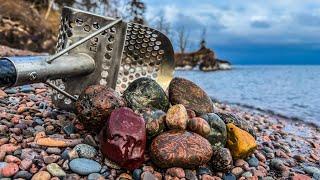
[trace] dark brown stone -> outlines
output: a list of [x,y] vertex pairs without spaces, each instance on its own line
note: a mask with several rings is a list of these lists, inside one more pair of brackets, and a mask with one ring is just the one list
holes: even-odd
[[171,82],[169,86],[169,98],[170,102],[174,105],[176,104],[180,104],[184,105],[187,109],[190,109],[196,112],[197,115],[202,115],[204,114],[213,112],[213,104],[210,97],[198,86],[194,83],[188,80],[181,78],[174,78]]
[[223,171],[224,172],[229,171],[232,167],[233,161],[232,156],[229,150],[230,149],[225,148],[221,148],[219,149],[218,149],[213,152],[212,161],[212,169],[219,171]]
[[146,111],[143,115],[144,119],[146,123],[146,128],[148,139],[152,139],[151,138],[156,136],[163,132],[165,129],[165,123],[166,113],[165,113],[161,110],[157,110],[153,111]]
[[151,145],[151,157],[153,162],[158,166],[162,168],[178,167],[187,168],[194,168],[203,164],[206,164],[210,159],[212,155],[212,149],[210,143],[206,139],[199,135],[195,133],[190,132],[181,130],[172,130],[161,134],[154,139]]
[[125,106],[125,102],[113,89],[103,86],[98,85],[88,86],[80,96],[76,103],[76,109],[79,120],[83,124],[85,128],[91,131],[98,133],[102,128],[105,125],[106,121],[113,110],[120,107]]
[[120,165],[121,167],[133,170],[141,166],[144,161],[144,155],[146,143],[146,132],[144,119],[140,116],[134,113],[131,109],[124,107],[116,109],[112,112],[108,121],[106,125],[102,130],[99,138],[101,150],[104,156]]

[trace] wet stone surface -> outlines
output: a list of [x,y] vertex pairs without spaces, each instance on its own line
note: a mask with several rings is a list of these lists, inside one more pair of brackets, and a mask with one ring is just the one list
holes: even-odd
[[169,86],[169,97],[170,101],[173,105],[177,104],[181,104],[185,106],[188,109],[190,109],[194,111],[199,115],[200,115],[213,112],[213,104],[210,97],[198,86],[192,82],[188,80],[181,78],[174,78],[171,82]]
[[131,83],[128,88],[124,91],[123,96],[127,103],[128,107],[132,108],[134,110],[152,109],[153,110],[161,110],[165,112],[168,110],[170,104],[169,103],[168,97],[166,95],[164,91],[159,84],[158,84],[153,80],[149,78],[139,78]]
[[[51,91],[43,84],[32,84],[31,88],[27,86],[21,91],[20,87],[7,89],[0,91],[0,170],[1,178],[11,179],[15,178],[34,179],[57,179],[55,169],[62,169],[66,175],[63,179],[88,179],[88,176],[103,179],[146,179],[151,178],[156,179],[176,179],[184,176],[181,167],[174,167],[162,168],[156,165],[152,160],[150,148],[150,144],[146,145],[143,163],[133,171],[129,171],[113,162],[107,160],[101,152],[100,144],[95,132],[88,131],[84,125],[75,114],[55,109],[50,98]],[[217,170],[213,164],[221,164],[222,160],[228,159],[224,152],[220,158],[213,158],[215,153],[207,163],[193,168],[183,168],[185,179],[235,179],[261,179],[265,180],[288,179],[319,179],[319,166],[320,148],[319,129],[304,123],[238,107],[219,103],[215,103],[215,113],[233,113],[244,121],[251,124],[256,133],[257,148],[248,158],[233,160],[231,169],[226,173],[221,170]],[[96,164],[96,170],[83,173],[71,166],[71,162],[82,157]],[[81,155],[82,150],[78,152],[73,149],[79,144],[88,144],[96,149],[95,156]],[[187,108],[188,121],[193,118],[199,117],[199,114]],[[167,126],[163,131],[152,137],[147,133],[150,138],[150,142],[159,135],[168,132]],[[174,151],[183,154],[185,147]],[[220,133],[218,126],[209,126]],[[238,128],[246,130],[243,126],[235,123]],[[52,169],[49,165],[53,163],[58,164]],[[163,115],[152,118],[157,120]],[[144,119],[145,123],[149,122]]]
[[141,166],[144,161],[144,154],[146,146],[146,132],[144,119],[140,116],[135,113],[129,108],[120,108],[113,111],[106,125],[100,134],[100,145],[102,153],[111,160],[117,163],[121,166],[133,170]]
[[173,130],[161,134],[154,139],[151,145],[151,156],[154,163],[160,167],[164,168],[173,167],[194,168],[200,165],[205,164],[209,161],[212,155],[212,149],[210,143],[204,138],[197,134],[191,132],[179,130]]
[[93,85],[95,86],[90,86],[83,91],[76,103],[76,111],[79,119],[86,129],[97,134],[99,133],[102,128],[105,124],[109,116],[113,110],[120,107],[125,106],[125,102],[113,89],[98,85]]

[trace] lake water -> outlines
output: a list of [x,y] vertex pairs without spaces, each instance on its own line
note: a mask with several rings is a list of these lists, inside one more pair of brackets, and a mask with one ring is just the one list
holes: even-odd
[[176,71],[175,76],[183,77],[193,81],[201,87],[212,97],[223,102],[234,103],[262,109],[293,118],[296,118],[313,123],[320,126],[320,66],[233,66],[233,70],[227,71],[205,72],[196,70],[188,71]]

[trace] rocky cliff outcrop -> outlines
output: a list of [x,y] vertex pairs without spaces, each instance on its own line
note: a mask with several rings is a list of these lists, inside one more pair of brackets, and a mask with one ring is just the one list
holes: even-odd
[[218,59],[214,51],[206,47],[204,42],[201,43],[201,48],[197,51],[189,53],[176,53],[175,56],[175,64],[177,69],[193,69],[198,66],[200,70],[207,71],[223,70],[227,70],[231,69],[231,63],[225,60]]

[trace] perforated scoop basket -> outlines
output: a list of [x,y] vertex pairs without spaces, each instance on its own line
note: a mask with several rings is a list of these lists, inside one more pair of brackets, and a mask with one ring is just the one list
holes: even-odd
[[[174,54],[172,46],[168,38],[160,32],[154,29],[138,24],[119,21],[119,22],[69,51],[66,54],[70,55],[82,53],[89,55],[95,62],[95,67],[92,73],[82,76],[78,76],[51,80],[50,83],[62,91],[53,90],[53,101],[59,108],[70,109],[74,109],[74,101],[69,97],[59,92],[64,91],[73,97],[77,98],[83,89],[90,85],[98,84],[114,88],[121,94],[133,80],[142,77],[148,77],[154,79],[165,89],[172,78],[174,65]],[[71,46],[79,41],[109,24],[114,22],[115,19],[96,15],[86,12],[67,7],[62,10],[61,25],[57,45],[57,53]],[[68,60],[64,64],[68,66]]]

